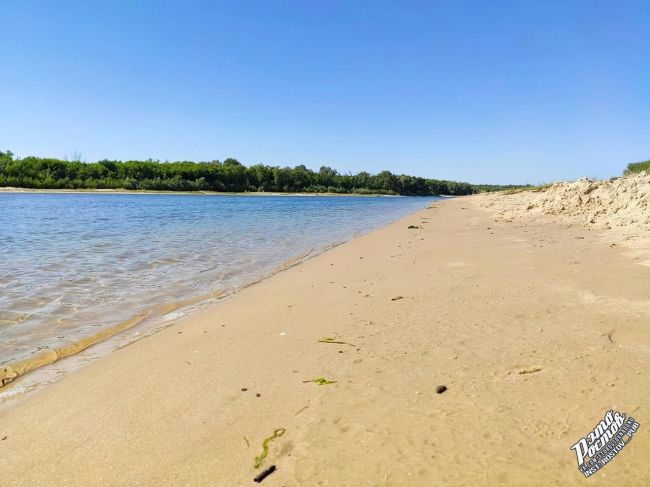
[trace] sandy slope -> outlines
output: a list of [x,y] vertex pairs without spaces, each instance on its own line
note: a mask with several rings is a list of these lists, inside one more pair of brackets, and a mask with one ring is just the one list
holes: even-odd
[[[278,468],[262,485],[274,486],[586,485],[650,485],[650,454],[650,271],[593,231],[544,217],[494,218],[500,207],[495,203],[485,211],[486,199],[472,197],[443,202],[380,230],[357,239],[265,281],[150,338],[144,339],[101,359],[26,400],[0,417],[1,485],[253,485],[253,463],[264,439],[281,427],[287,432],[272,442],[263,468],[274,463]],[[571,445],[595,426],[610,407],[633,415],[642,428],[620,454],[594,477],[586,481],[578,471]],[[302,382],[319,376],[338,381],[328,386]],[[320,343],[322,336],[351,344]],[[444,394],[435,394],[438,384],[449,387]]]
[[640,234],[650,237],[650,175],[644,172],[609,180],[591,180],[584,178],[574,182],[556,182],[544,191],[526,191],[511,193],[484,193],[477,198],[490,202],[484,207],[493,206],[499,210],[501,215],[512,218],[543,214],[557,216],[567,221],[589,227],[603,229],[614,229],[626,234]]
[[472,199],[474,206],[492,211],[495,218],[506,221],[523,219],[529,222],[535,221],[544,215],[551,215],[559,221],[605,231],[601,232],[604,237],[610,240],[610,244],[624,247],[627,255],[644,265],[650,266],[650,174],[643,172],[609,180],[591,180],[584,178],[574,182],[556,182],[544,191],[535,192],[527,191],[510,194],[496,193],[479,195]]

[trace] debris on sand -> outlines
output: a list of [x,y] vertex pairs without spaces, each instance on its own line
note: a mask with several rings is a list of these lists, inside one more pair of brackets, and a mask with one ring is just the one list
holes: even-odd
[[334,384],[338,382],[336,381],[327,379],[321,376],[313,379],[303,381],[303,383],[307,383],[311,382],[315,383],[319,385],[325,385]]
[[334,337],[323,337],[317,341],[320,343],[338,344],[342,344],[349,345],[354,347],[355,345],[348,342],[342,341],[337,340],[338,336],[336,333]]
[[542,368],[540,367],[534,367],[530,368],[517,370],[517,374],[522,375],[530,374],[538,372],[542,370]]
[[274,431],[272,436],[265,438],[262,444],[262,453],[258,456],[255,457],[254,468],[259,468],[262,464],[265,459],[268,455],[269,451],[269,446],[270,442],[279,437],[283,436],[285,433],[285,428],[279,428]]
[[298,411],[293,415],[296,416],[302,412],[310,407],[309,404],[307,404],[304,406]]
[[254,482],[259,483],[261,483],[265,478],[271,474],[277,469],[275,465],[272,465],[266,469],[259,474],[254,478]]

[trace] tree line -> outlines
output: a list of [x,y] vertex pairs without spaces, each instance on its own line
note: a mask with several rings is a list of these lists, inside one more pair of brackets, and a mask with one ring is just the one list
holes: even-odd
[[491,185],[472,185],[468,183],[424,178],[406,175],[397,175],[385,170],[375,175],[364,171],[357,174],[341,174],[336,170],[323,165],[317,172],[303,166],[285,167],[257,164],[246,167],[234,158],[201,162],[184,161],[163,163],[153,160],[140,161],[134,160],[127,161],[103,160],[92,163],[35,157],[15,158],[11,152],[0,152],[0,187],[15,187],[41,189],[111,189],[179,191],[256,192],[281,192],[383,194],[418,196],[435,195],[465,195],[483,191],[503,189],[508,187]]

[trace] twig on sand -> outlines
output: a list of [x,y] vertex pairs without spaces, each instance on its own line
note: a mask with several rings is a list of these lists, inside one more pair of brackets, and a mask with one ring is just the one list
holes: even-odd
[[531,368],[518,370],[517,373],[517,374],[522,375],[535,373],[540,371],[543,369],[540,367],[533,367]]
[[349,345],[353,347],[355,347],[355,345],[351,343],[343,341],[339,341],[337,340],[338,336],[336,333],[334,337],[323,337],[317,341],[321,343],[338,344],[342,344]]
[[306,404],[306,405],[302,407],[299,411],[296,412],[294,416],[296,416],[308,408],[309,408],[309,404]]
[[254,478],[254,482],[259,483],[260,483],[268,476],[274,472],[277,468],[275,465],[272,465],[266,469],[259,474]]

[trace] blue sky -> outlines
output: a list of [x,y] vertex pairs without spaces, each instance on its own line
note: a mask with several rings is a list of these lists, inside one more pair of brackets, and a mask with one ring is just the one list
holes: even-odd
[[30,1],[0,2],[3,41],[0,45],[0,147],[20,155],[69,156],[76,151],[89,161],[103,159],[207,160],[234,157],[247,164],[260,162],[283,165],[332,166],[343,172],[387,170],[429,177],[492,183],[538,183],[550,180],[617,176],[628,162],[650,159],[650,4],[646,1],[515,1],[509,2],[425,1],[143,1],[127,0],[97,1]]

